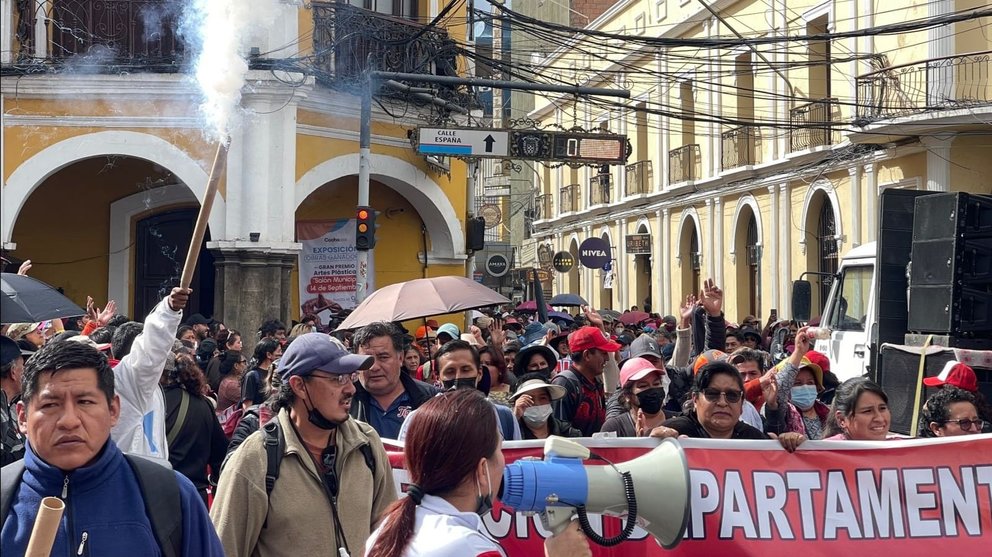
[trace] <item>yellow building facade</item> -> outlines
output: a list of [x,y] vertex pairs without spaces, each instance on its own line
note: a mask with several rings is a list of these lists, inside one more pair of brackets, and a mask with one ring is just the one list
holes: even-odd
[[[93,68],[84,65],[91,50],[67,57],[53,21],[4,1],[2,105],[2,240],[5,257],[34,262],[31,275],[59,287],[74,301],[115,299],[122,313],[141,318],[166,287],[176,286],[216,146],[207,139],[198,108],[199,94],[187,71],[161,68],[162,59],[182,60],[184,55],[164,38],[137,56],[117,37],[110,59]],[[337,58],[316,75],[254,68],[248,75],[242,97],[243,119],[233,130],[225,175],[209,219],[208,237],[202,249],[191,310],[223,319],[230,326],[251,332],[265,318],[288,320],[299,317],[297,221],[354,218],[357,201],[360,96],[337,82],[349,69]],[[374,261],[376,287],[425,276],[465,275],[466,164],[453,160],[446,171],[430,166],[412,148],[407,132],[421,124],[422,106],[399,111],[389,100],[372,110],[370,205],[380,212]],[[258,46],[259,52],[291,58],[319,57],[333,46],[321,30],[345,23],[342,13],[409,29],[412,36],[438,7],[426,1],[389,3],[397,17],[349,6],[336,7],[335,20],[321,19],[312,4],[280,3],[280,14]],[[455,26],[434,31],[450,38],[464,37],[464,8],[450,19]],[[99,46],[99,21],[91,19],[86,37]],[[141,27],[136,18],[129,29]]]
[[[555,292],[577,292],[598,308],[627,309],[634,306],[673,315],[686,295],[699,291],[702,281],[711,276],[725,290],[725,313],[732,322],[752,313],[763,321],[773,309],[782,318],[790,315],[791,282],[805,272],[833,272],[844,252],[875,239],[879,193],[889,187],[992,194],[992,44],[986,32],[989,17],[883,33],[888,25],[917,23],[984,7],[978,0],[911,2],[891,7],[861,0],[769,0],[705,2],[678,0],[620,0],[588,27],[618,35],[572,40],[540,63],[546,76],[578,84],[629,88],[633,98],[623,105],[570,97],[545,97],[530,116],[545,125],[606,129],[628,135],[633,151],[626,167],[611,166],[607,175],[594,168],[545,168],[534,181],[543,218],[535,226],[539,241],[577,256],[580,243],[591,236],[607,239],[614,249],[612,289],[603,287],[607,271],[579,267],[555,277]],[[627,254],[626,235],[650,234],[650,253]],[[824,302],[829,283],[811,275],[815,316]],[[694,40],[681,45],[624,39],[620,37]]]

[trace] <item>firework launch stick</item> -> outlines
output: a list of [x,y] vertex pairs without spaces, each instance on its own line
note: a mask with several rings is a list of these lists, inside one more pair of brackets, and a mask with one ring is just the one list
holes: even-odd
[[44,497],[41,502],[39,509],[25,553],[25,557],[49,557],[54,543],[65,508],[64,502],[60,499],[55,497]]
[[200,250],[205,234],[211,210],[217,191],[219,182],[225,168],[228,152],[228,141],[222,141],[218,145],[214,160],[208,179],[207,187],[200,208],[184,266],[180,284],[180,288],[189,288],[193,278]]

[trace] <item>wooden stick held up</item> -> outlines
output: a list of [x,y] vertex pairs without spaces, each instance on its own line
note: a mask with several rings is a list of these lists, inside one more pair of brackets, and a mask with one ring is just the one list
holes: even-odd
[[204,238],[210,214],[220,179],[223,175],[228,153],[228,142],[221,141],[218,146],[208,179],[207,187],[200,208],[185,262],[180,283],[181,288],[189,288],[195,271],[201,246]]
[[41,501],[26,551],[25,557],[49,557],[58,531],[65,507],[64,503],[61,499],[54,497],[45,497]]

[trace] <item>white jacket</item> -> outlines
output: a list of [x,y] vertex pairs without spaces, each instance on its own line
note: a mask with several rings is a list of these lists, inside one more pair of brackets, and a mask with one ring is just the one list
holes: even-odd
[[118,422],[111,430],[111,436],[122,452],[168,460],[168,450],[166,438],[164,397],[159,385],[168,353],[174,344],[176,331],[182,318],[182,311],[176,312],[170,309],[167,298],[155,306],[145,320],[143,331],[135,338],[131,350],[114,369],[116,394],[120,397],[121,410]]
[[[444,499],[436,496],[426,495],[416,509],[414,535],[403,554],[405,557],[507,557],[501,546],[488,533],[480,516],[474,513],[461,512]],[[370,550],[382,529],[381,524],[367,542],[365,548],[366,553]]]

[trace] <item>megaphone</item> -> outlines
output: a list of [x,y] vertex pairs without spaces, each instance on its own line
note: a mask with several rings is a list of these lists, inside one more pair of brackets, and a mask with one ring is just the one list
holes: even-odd
[[[601,545],[615,545],[627,539],[637,524],[654,536],[663,549],[673,549],[681,540],[688,524],[690,492],[688,465],[682,447],[673,439],[667,439],[648,453],[630,461],[616,464],[589,466],[581,463],[591,456],[589,449],[573,441],[550,435],[545,444],[545,459],[521,459],[505,466],[501,503],[519,513],[540,512],[543,525],[555,534],[562,532],[577,513],[582,528],[588,537]],[[627,522],[624,532],[613,538],[605,539],[593,532],[585,516],[587,512],[621,517],[626,516]]]

